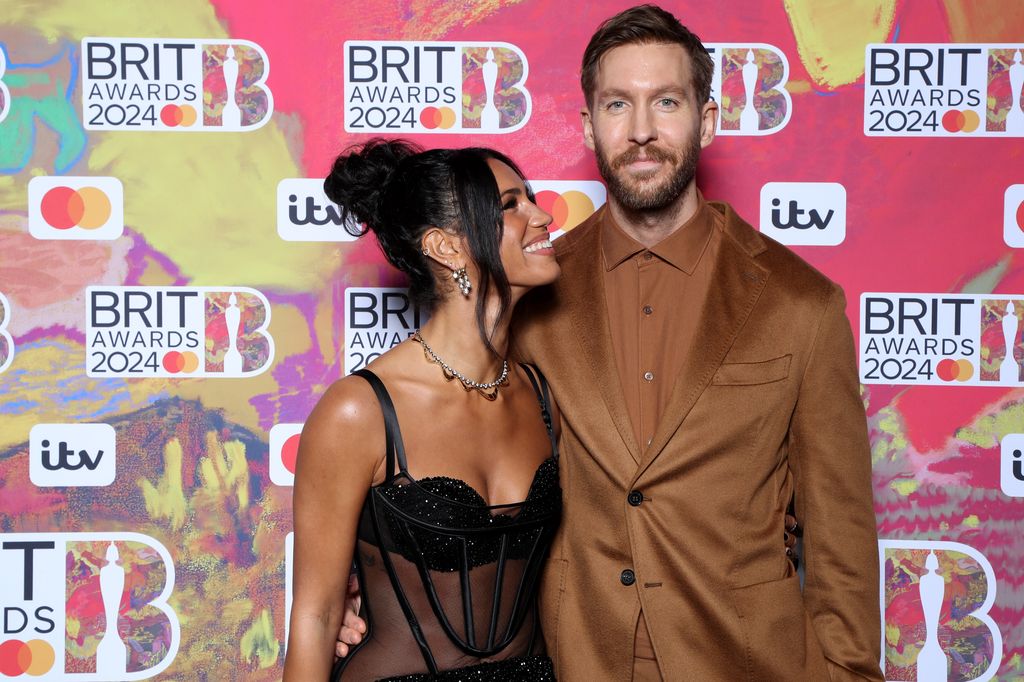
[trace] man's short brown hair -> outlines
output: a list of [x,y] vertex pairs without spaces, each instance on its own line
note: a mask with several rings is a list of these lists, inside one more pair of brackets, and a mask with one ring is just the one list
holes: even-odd
[[581,85],[588,108],[592,105],[600,60],[609,51],[617,47],[632,44],[679,44],[687,51],[690,57],[693,75],[693,84],[699,105],[709,101],[713,69],[712,59],[698,37],[679,22],[674,15],[656,5],[646,4],[628,9],[604,21],[592,37],[584,53],[581,71]]

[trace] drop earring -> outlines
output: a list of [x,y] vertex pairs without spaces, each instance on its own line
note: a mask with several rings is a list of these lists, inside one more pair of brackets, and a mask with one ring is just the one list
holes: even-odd
[[463,296],[468,298],[472,287],[466,268],[464,266],[453,271],[452,276],[460,290]]

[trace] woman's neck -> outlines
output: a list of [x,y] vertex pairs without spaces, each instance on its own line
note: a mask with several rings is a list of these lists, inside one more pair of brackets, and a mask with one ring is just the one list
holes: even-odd
[[[434,352],[447,364],[469,378],[482,383],[493,381],[502,372],[502,364],[507,355],[509,326],[511,314],[511,306],[500,319],[496,319],[499,306],[498,300],[490,301],[485,316],[485,332],[489,332],[490,343],[497,355],[488,348],[480,334],[476,314],[475,297],[467,299],[459,296],[446,299],[432,311],[430,318],[421,330],[422,337]],[[497,300],[497,295],[488,297]]]

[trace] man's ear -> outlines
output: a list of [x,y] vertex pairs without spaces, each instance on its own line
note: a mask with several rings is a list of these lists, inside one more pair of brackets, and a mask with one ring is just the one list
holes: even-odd
[[585,145],[592,151],[595,151],[594,136],[591,114],[588,106],[580,110],[581,121]]
[[701,130],[700,143],[702,148],[705,148],[711,144],[714,139],[716,133],[719,114],[719,109],[717,104],[713,99],[709,99],[702,108],[701,115]]
[[421,240],[421,249],[424,255],[439,264],[451,270],[455,270],[465,265],[463,256],[464,248],[461,237],[457,236],[438,227],[431,227],[424,234]]

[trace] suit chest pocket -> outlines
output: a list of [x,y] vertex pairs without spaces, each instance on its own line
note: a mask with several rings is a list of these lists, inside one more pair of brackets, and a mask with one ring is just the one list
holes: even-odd
[[791,363],[792,355],[787,355],[765,361],[748,363],[726,363],[721,365],[712,379],[712,385],[727,386],[759,385],[782,381],[788,377]]

